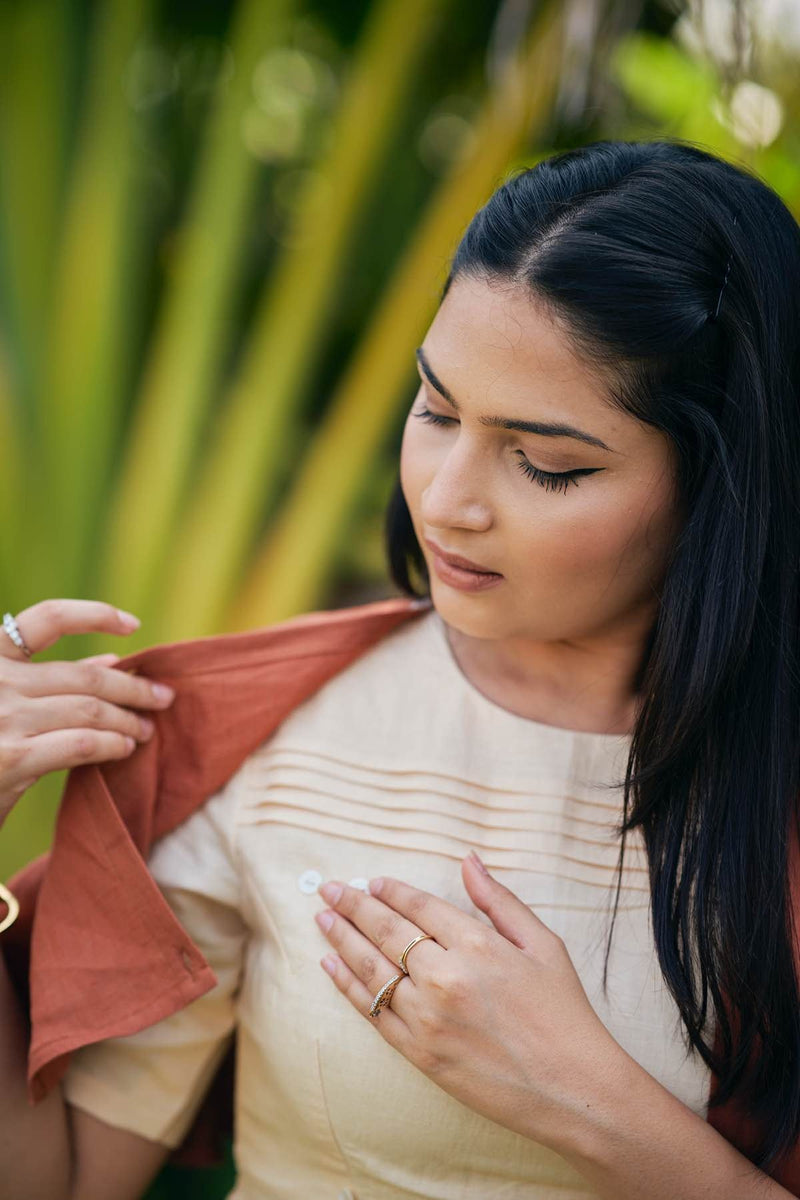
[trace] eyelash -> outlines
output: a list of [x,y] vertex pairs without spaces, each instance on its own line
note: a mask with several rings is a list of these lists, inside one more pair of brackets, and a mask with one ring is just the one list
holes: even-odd
[[[518,465],[524,474],[546,489],[555,491],[562,490],[566,491],[570,483],[577,485],[578,481],[577,477],[594,474],[599,468],[575,469],[571,471],[555,473],[542,471],[529,462],[521,451],[516,452],[522,457]],[[438,425],[446,425],[453,422],[454,418],[448,418],[432,412],[426,408],[411,413],[414,416],[420,418],[431,424]]]

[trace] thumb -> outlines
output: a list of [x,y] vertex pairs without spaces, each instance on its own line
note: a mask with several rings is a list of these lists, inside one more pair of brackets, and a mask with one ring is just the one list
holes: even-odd
[[475,905],[488,916],[499,933],[523,950],[531,950],[536,939],[544,931],[550,932],[548,928],[532,910],[510,890],[489,874],[485,866],[472,850],[462,861],[462,874],[467,892]]

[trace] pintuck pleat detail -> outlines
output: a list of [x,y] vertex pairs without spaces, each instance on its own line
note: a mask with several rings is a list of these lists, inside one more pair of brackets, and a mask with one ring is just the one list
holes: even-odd
[[[451,652],[440,617],[434,609],[410,625],[394,631],[303,703],[249,760],[238,787],[237,823],[252,830],[267,825],[314,835],[321,846],[325,839],[437,856],[457,863],[473,848],[480,853],[490,870],[513,873],[508,885],[534,901],[588,910],[603,904],[603,894],[617,887],[620,841],[615,827],[622,817],[621,788],[629,739],[552,727],[506,710],[479,692],[462,673]],[[640,837],[627,835],[619,905],[640,908],[649,901],[648,866]]]
[[[492,867],[554,875],[595,888],[607,888],[616,875],[619,844],[609,814],[610,807],[575,798],[575,813],[562,795],[541,791],[532,795],[495,788],[487,791],[451,775],[422,771],[401,771],[347,762],[304,749],[298,753],[284,745],[279,751],[262,752],[243,782],[237,816],[239,825],[281,824],[315,831],[322,835],[461,858],[472,848],[478,849]],[[648,893],[646,860],[634,837],[628,836],[622,885],[642,897]]]
[[371,762],[351,761],[330,751],[280,741],[265,746],[251,764],[250,775],[256,781],[260,775],[273,780],[276,772],[282,765],[300,771],[305,764],[314,774],[366,786],[400,790],[428,788],[446,793],[452,788],[493,810],[493,796],[502,797],[506,806],[526,811],[537,796],[564,803],[587,806],[596,813],[588,813],[590,819],[606,820],[602,813],[617,815],[620,807],[618,797],[597,782],[586,785],[574,780],[566,788],[563,775],[548,772],[547,765],[532,758],[528,766],[525,786],[500,786],[487,771],[485,779],[478,771],[469,777],[454,770],[443,770],[439,763],[427,763],[417,752],[414,766],[399,766],[395,761],[378,759],[371,751]]

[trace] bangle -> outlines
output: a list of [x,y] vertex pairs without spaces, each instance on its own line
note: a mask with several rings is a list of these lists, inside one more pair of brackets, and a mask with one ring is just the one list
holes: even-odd
[[14,895],[0,882],[0,897],[6,904],[9,910],[5,917],[0,922],[0,932],[8,928],[16,919],[19,913],[19,903]]

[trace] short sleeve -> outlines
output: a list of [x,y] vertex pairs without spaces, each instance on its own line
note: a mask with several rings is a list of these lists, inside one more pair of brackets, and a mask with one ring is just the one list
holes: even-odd
[[184,821],[152,846],[146,864],[176,917],[207,960],[219,980],[212,989],[169,1016],[133,1034],[111,1038],[79,1048],[73,1054],[62,1081],[63,1096],[71,1104],[115,1125],[172,1148],[181,1145],[231,1040],[236,1021],[236,1004],[249,931],[240,912],[241,881],[236,857],[234,808],[241,769]]

